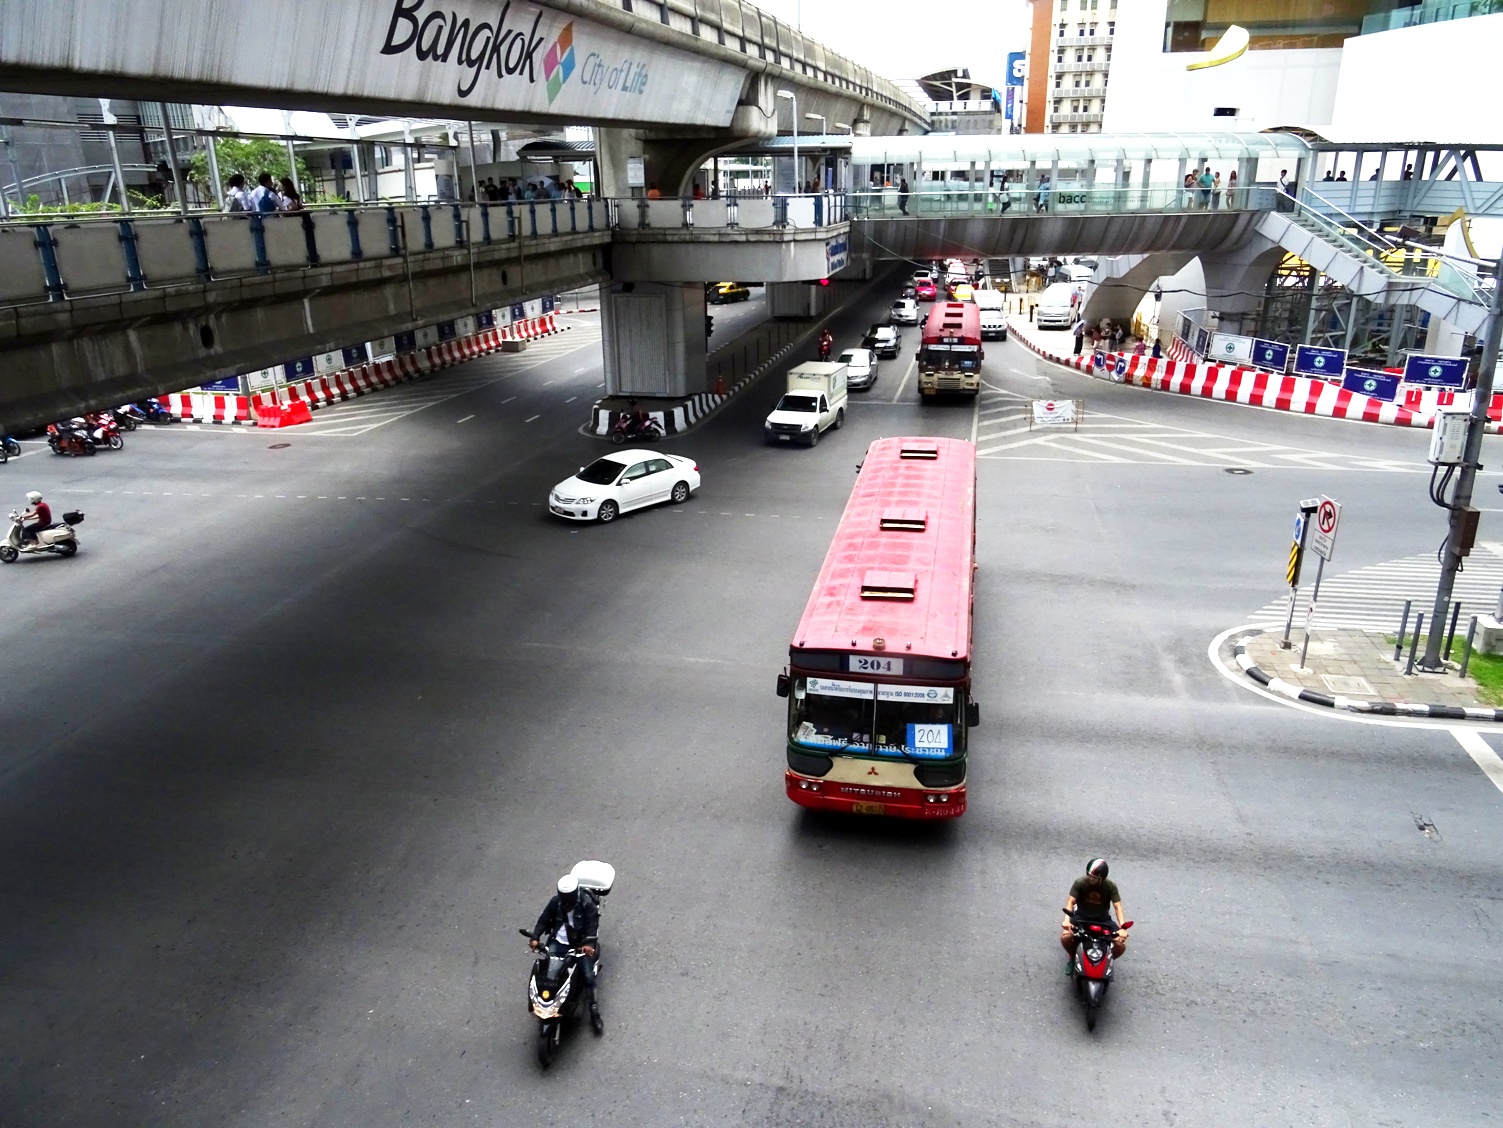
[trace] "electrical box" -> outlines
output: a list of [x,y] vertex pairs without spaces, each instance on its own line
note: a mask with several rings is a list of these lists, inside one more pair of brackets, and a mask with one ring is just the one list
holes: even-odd
[[1433,465],[1458,465],[1463,461],[1470,416],[1469,412],[1437,412],[1428,460]]

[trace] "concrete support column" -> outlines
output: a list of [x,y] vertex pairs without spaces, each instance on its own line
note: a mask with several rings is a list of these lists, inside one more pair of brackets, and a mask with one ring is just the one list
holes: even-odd
[[1227,332],[1252,334],[1255,319],[1265,294],[1268,281],[1284,256],[1283,248],[1260,236],[1246,245],[1232,250],[1199,255],[1204,281],[1205,307],[1220,315],[1222,329]]
[[628,186],[628,159],[644,157],[644,145],[639,131],[632,129],[598,128],[595,130],[597,161],[601,183],[597,192],[607,198],[622,198],[645,195],[645,185],[634,189]]
[[684,397],[707,391],[704,283],[637,283],[618,283],[601,289],[602,346],[607,396]]
[[767,283],[766,288],[769,313],[774,317],[803,318],[819,317],[826,312],[829,288],[803,282],[784,282],[780,283]]

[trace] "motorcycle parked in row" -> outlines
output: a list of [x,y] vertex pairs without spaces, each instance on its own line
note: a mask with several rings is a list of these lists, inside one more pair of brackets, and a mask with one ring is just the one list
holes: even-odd
[[66,557],[74,556],[79,547],[77,537],[73,527],[84,520],[84,512],[74,511],[63,513],[63,522],[38,531],[34,541],[24,540],[21,517],[14,509],[9,515],[10,529],[4,540],[0,542],[0,563],[8,564],[13,563],[23,554],[55,554]]
[[98,451],[96,444],[86,431],[73,424],[60,424],[54,423],[47,426],[48,445],[54,454],[74,456],[93,455]]
[[664,437],[664,431],[661,425],[650,416],[637,417],[630,414],[623,414],[618,420],[612,430],[611,439],[614,444],[622,445],[628,442],[649,441],[656,441]]
[[1113,975],[1112,942],[1119,931],[1125,932],[1132,927],[1133,921],[1125,921],[1119,926],[1110,920],[1088,920],[1066,911],[1077,943],[1070,971],[1078,996],[1086,1005],[1086,1021],[1088,1030],[1094,1031],[1102,1004]]

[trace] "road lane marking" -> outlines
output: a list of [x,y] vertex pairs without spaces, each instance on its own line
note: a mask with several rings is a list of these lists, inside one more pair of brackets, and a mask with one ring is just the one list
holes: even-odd
[[476,417],[472,414],[457,420],[457,423],[461,424]]
[[517,396],[512,396],[507,398],[502,401],[502,405],[512,402],[518,398]]
[[1472,729],[1452,728],[1451,733],[1495,786],[1503,793],[1503,761],[1487,742],[1480,733]]
[[541,414],[535,415],[529,418],[524,421],[525,423],[529,423],[541,418]]
[[572,396],[567,398],[564,402],[565,404],[574,402],[579,397],[575,396]]
[[898,402],[915,368],[917,360],[917,354],[915,354],[905,372],[904,376],[900,382],[898,388],[890,402],[894,403]]

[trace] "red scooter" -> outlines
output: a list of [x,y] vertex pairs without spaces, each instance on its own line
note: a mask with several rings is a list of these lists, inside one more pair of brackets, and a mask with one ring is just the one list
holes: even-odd
[[88,417],[88,434],[97,447],[107,447],[113,450],[122,450],[124,445],[120,426],[109,413],[97,413]]
[[1094,1031],[1100,1008],[1113,975],[1112,942],[1119,931],[1125,932],[1133,926],[1133,921],[1126,921],[1119,926],[1111,921],[1091,921],[1066,911],[1077,943],[1070,967],[1070,974],[1075,984],[1078,995],[1086,1005],[1086,1021],[1088,1030]]

